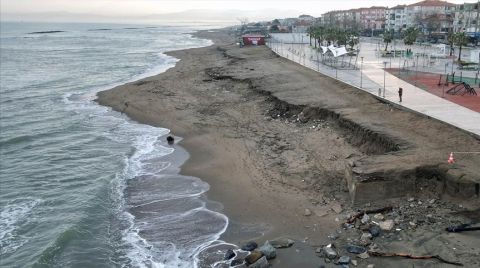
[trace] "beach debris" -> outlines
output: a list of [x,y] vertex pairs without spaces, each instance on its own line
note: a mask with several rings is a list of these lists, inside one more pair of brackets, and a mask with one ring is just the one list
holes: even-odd
[[363,253],[367,251],[365,247],[361,246],[353,245],[354,244],[349,244],[348,246],[347,244],[346,250],[350,253],[355,254],[359,254]]
[[240,265],[244,263],[244,260],[242,259],[235,259],[231,261],[230,266],[232,267]]
[[252,264],[256,262],[258,260],[263,257],[263,256],[262,252],[255,250],[256,251],[252,251],[245,259],[246,263],[248,264]]
[[386,231],[391,231],[393,228],[395,224],[393,220],[389,219],[390,220],[386,220],[379,223],[379,226],[381,230]]
[[371,225],[368,230],[369,232],[372,236],[373,237],[377,237],[381,234],[381,230],[379,226],[377,225]]
[[311,216],[312,214],[311,210],[307,208],[306,208],[304,212],[304,216]]
[[357,266],[358,264],[357,260],[351,260],[351,262],[353,266]]
[[480,230],[480,227],[469,227],[473,224],[462,224],[460,225],[447,227],[446,230],[448,232],[453,232],[455,233],[469,231],[476,231]]
[[254,263],[247,267],[252,268],[265,268],[269,267],[269,264],[266,257],[264,256],[263,256]]
[[290,247],[295,243],[293,240],[286,238],[279,238],[269,241],[271,245],[275,248],[286,248]]
[[228,249],[225,254],[224,256],[224,260],[229,260],[235,257],[236,256],[235,252],[231,249]]
[[323,250],[324,253],[326,258],[331,259],[335,259],[337,256],[338,255],[335,249],[334,249],[332,244],[327,244],[329,245],[324,246],[322,250]]
[[272,259],[276,257],[276,249],[272,246],[268,240],[262,245],[262,246],[257,249],[268,259]]
[[372,235],[371,233],[362,233],[360,240],[365,241],[371,240],[373,236]]
[[402,257],[410,259],[436,259],[440,261],[441,262],[457,266],[463,266],[463,264],[458,262],[451,261],[444,259],[438,255],[430,255],[418,256],[405,253],[389,253],[373,251],[369,251],[370,256],[383,257]]
[[258,246],[258,244],[257,243],[253,241],[250,241],[248,242],[241,247],[242,250],[247,251],[251,251],[257,248]]
[[366,259],[370,257],[368,253],[367,252],[363,252],[363,253],[357,255],[358,258],[362,259]]
[[394,208],[390,206],[386,207],[377,209],[367,210],[361,211],[353,215],[349,218],[348,217],[347,223],[351,224],[355,222],[355,220],[361,217],[363,217],[364,214],[372,214],[381,213],[385,212],[390,211]]
[[350,262],[350,257],[348,256],[341,256],[338,261],[339,264],[349,264]]
[[363,224],[367,224],[370,220],[370,216],[369,218],[368,214],[364,214],[361,220],[362,225]]
[[380,213],[378,213],[374,215],[373,218],[377,220],[384,220],[384,215]]
[[374,264],[369,264],[368,263],[367,268],[374,268],[375,267]]
[[330,206],[333,211],[338,214],[342,212],[343,210],[341,204],[338,202],[334,201],[330,203]]
[[332,233],[328,235],[328,238],[332,240],[336,240],[339,236],[339,235],[335,233]]
[[174,137],[173,137],[169,135],[166,139],[169,145],[172,145],[174,142]]

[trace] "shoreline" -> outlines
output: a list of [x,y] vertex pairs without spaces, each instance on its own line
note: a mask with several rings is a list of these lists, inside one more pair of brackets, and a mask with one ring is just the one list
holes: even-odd
[[[394,156],[369,151],[379,150],[374,144],[356,143],[354,137],[340,129],[332,119],[315,119],[316,114],[303,113],[307,120],[291,121],[289,116],[295,109],[318,103],[382,134],[386,130],[375,124],[383,121],[376,112],[352,113],[349,102],[356,102],[368,105],[375,111],[387,111],[389,117],[402,124],[414,123],[419,129],[411,134],[402,132],[403,124],[387,134],[400,144],[405,156],[397,156],[402,165],[409,168],[434,163],[442,153],[436,148],[438,140],[459,135],[451,146],[469,146],[470,138],[441,124],[401,111],[395,111],[371,97],[356,91],[352,96],[347,86],[304,69],[296,64],[279,59],[261,47],[241,50],[237,48],[229,35],[220,30],[211,32],[202,31],[197,34],[200,38],[211,38],[215,44],[205,47],[170,52],[166,53],[181,60],[174,67],[161,74],[130,83],[99,93],[97,101],[101,104],[125,113],[134,120],[142,123],[169,128],[174,135],[184,138],[179,144],[189,152],[190,157],[181,168],[180,174],[198,177],[210,185],[210,190],[206,194],[209,200],[220,203],[225,207],[222,211],[229,219],[229,226],[220,239],[230,243],[237,244],[253,239],[260,241],[282,236],[287,236],[296,240],[296,244],[305,254],[303,264],[317,267],[320,260],[315,253],[314,248],[331,242],[327,236],[340,227],[337,219],[343,219],[345,213],[353,209],[350,204],[348,190],[343,180],[345,165],[352,157],[362,163],[380,164],[387,168],[393,165],[387,161]],[[432,129],[448,129],[446,134],[430,143],[418,133]],[[300,258],[292,258],[288,266],[285,257],[272,261],[275,267],[287,267],[299,264]],[[317,84],[309,81],[323,81],[325,89],[320,96],[316,91],[313,96],[304,89],[317,89]],[[434,151],[429,157],[415,150],[419,145]],[[303,82],[290,84],[290,80]],[[402,267],[389,263],[390,267]],[[292,86],[293,92],[284,85]],[[386,123],[388,128],[394,125]]]

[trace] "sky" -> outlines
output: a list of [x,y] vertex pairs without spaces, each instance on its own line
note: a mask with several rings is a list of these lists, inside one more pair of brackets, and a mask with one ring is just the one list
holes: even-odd
[[[53,13],[67,20],[69,16],[75,20],[81,19],[90,20],[95,20],[95,18],[106,17],[110,19],[119,19],[137,20],[145,19],[145,16],[153,16],[161,14],[181,12],[185,14],[192,10],[204,10],[217,14],[219,19],[224,11],[226,17],[232,19],[232,10],[244,11],[245,13],[238,12],[238,16],[247,17],[252,16],[251,20],[272,19],[277,17],[296,16],[303,14],[308,14],[316,17],[328,11],[336,9],[346,9],[371,6],[375,5],[390,6],[401,4],[411,4],[420,0],[301,0],[245,0],[241,1],[235,0],[112,0],[0,0],[0,10],[3,19],[14,18],[27,20],[30,18],[41,17],[40,14],[50,13],[49,19],[53,20],[57,19]],[[449,0],[453,3],[476,2],[475,0]],[[193,18],[199,13],[193,12]]]

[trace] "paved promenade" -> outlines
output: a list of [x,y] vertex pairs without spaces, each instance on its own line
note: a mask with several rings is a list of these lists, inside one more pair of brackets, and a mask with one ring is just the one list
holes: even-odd
[[[321,55],[315,50],[310,48],[308,44],[299,44],[277,43],[273,43],[267,44],[274,52],[283,57],[303,65],[311,69],[356,87],[367,92],[385,99],[387,101],[401,106],[439,120],[474,134],[480,137],[480,113],[474,111],[429,93],[424,90],[406,82],[388,73],[383,70],[384,66],[382,60],[388,61],[387,67],[390,67],[390,60],[376,57],[376,45],[369,43],[362,43],[361,52],[358,58],[357,66],[362,70],[355,69],[345,70],[332,68],[320,62]],[[403,87],[403,101],[399,103],[398,88]],[[392,59],[392,68],[401,63],[401,59]],[[363,57],[363,64],[360,64],[360,57]]]

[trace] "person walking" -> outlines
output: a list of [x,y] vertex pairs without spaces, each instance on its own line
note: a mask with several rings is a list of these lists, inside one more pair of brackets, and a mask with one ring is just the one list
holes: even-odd
[[399,102],[402,102],[402,99],[403,89],[400,87],[398,91],[399,98]]

